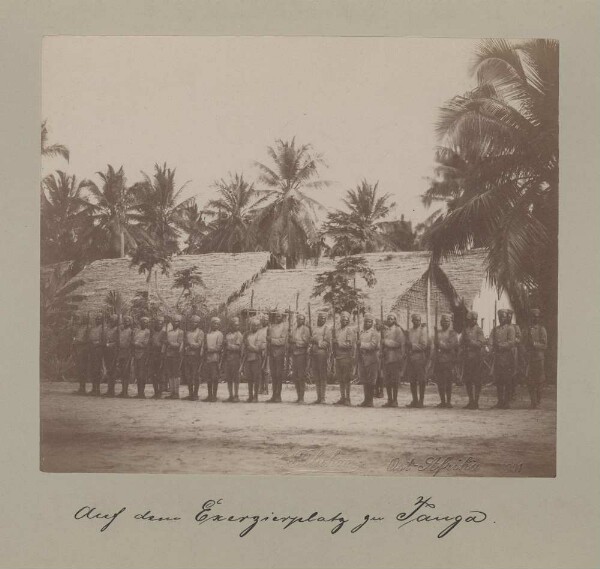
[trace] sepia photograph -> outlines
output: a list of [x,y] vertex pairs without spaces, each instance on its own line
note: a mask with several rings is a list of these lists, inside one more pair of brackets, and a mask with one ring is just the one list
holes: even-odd
[[225,474],[234,475],[436,477],[556,477],[557,420],[559,152],[559,43],[557,39],[352,37],[64,36],[45,36],[42,43],[40,222],[40,471],[51,473]]

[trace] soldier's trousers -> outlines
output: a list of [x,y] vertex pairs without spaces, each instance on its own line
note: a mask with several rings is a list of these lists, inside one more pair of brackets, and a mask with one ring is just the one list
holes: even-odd
[[159,394],[162,390],[163,374],[163,370],[161,369],[162,361],[162,355],[160,351],[151,351],[149,356],[148,365],[148,378],[153,386],[155,395]]
[[283,353],[281,355],[271,356],[270,361],[269,361],[272,380],[273,390],[273,397],[281,397],[282,384],[284,379],[285,373],[285,357]]
[[503,406],[508,405],[510,397],[510,389],[512,384],[514,368],[512,357],[501,358],[497,356],[494,364],[494,379],[496,384],[498,397],[498,405]]
[[397,387],[399,383],[401,367],[401,361],[395,362],[389,362],[384,364],[384,378],[386,387]]
[[292,374],[298,397],[301,401],[304,397],[307,366],[307,353],[293,354]]
[[436,362],[434,373],[435,381],[440,387],[446,388],[452,385],[454,377],[454,363],[450,362],[440,362]]
[[117,378],[121,379],[122,385],[122,392],[126,394],[130,379],[130,359],[127,355],[123,355],[119,354],[116,359],[116,363],[114,373],[109,380],[109,391],[114,391],[114,385]]
[[98,392],[100,388],[100,384],[102,379],[103,373],[103,349],[100,345],[91,347],[89,352],[90,362],[90,372],[91,378],[93,385],[93,391]]
[[75,358],[77,379],[80,385],[80,389],[85,389],[85,385],[87,381],[88,371],[88,350],[84,347],[80,347],[75,349]]
[[145,386],[147,382],[148,372],[148,360],[147,355],[143,354],[144,355],[137,355],[133,358],[132,365],[132,381],[137,384],[138,395],[144,394],[145,390]]
[[225,363],[225,380],[229,383],[239,384],[240,380],[240,368],[241,358],[239,353],[231,353],[226,356]]
[[313,377],[316,386],[317,394],[317,400],[321,401],[325,400],[327,381],[328,354],[326,352],[316,351],[311,355],[311,365]]
[[376,360],[366,365],[363,362],[361,357],[361,361],[359,363],[359,380],[362,385],[368,385],[375,386],[377,380],[378,368],[379,368],[378,361]]
[[410,356],[407,365],[407,371],[406,369],[407,376],[411,384],[426,384],[426,357],[423,355],[413,355],[415,356]]
[[206,362],[203,366],[207,384],[208,388],[208,394],[210,398],[216,398],[217,394],[219,379],[219,367],[218,360],[214,362]]
[[353,358],[349,357],[350,358],[336,358],[336,378],[340,385],[349,385],[352,380],[353,369],[354,363]]
[[179,398],[179,392],[181,372],[181,366],[182,362],[181,357],[178,353],[174,355],[167,355],[166,361],[167,377],[172,397]]
[[200,383],[199,370],[200,359],[199,355],[193,354],[185,354],[183,361],[183,377],[188,386],[189,391],[191,395],[197,395]]
[[468,358],[464,360],[463,377],[463,382],[467,385],[481,385],[482,381],[481,358]]

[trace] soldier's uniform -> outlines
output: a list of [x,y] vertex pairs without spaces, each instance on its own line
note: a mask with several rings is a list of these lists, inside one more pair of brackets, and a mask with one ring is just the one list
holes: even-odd
[[188,386],[189,393],[186,399],[193,400],[198,400],[199,385],[200,383],[199,370],[205,336],[199,325],[199,318],[195,319],[193,318],[192,322],[194,327],[192,330],[186,330],[184,340],[183,365],[184,376]]
[[[380,333],[373,327],[367,330],[363,329],[360,333],[359,360],[359,379],[364,388],[365,398],[361,406],[373,406],[373,400],[374,392],[379,366]],[[365,321],[369,316],[365,315]]]
[[336,378],[340,385],[341,399],[335,404],[346,405],[351,405],[350,387],[353,374],[354,360],[354,356],[357,338],[357,334],[355,329],[349,325],[336,330],[336,337],[337,345],[335,354]]
[[224,357],[225,369],[225,376],[227,381],[230,394],[229,401],[239,401],[238,391],[239,389],[240,375],[241,355],[244,338],[242,333],[238,330],[226,333],[225,340],[225,353]]
[[426,328],[419,325],[416,327],[411,327],[408,333],[408,357],[406,375],[410,382],[411,391],[413,399],[409,406],[412,407],[423,407],[424,395],[426,383],[426,371],[431,349],[431,342]]
[[262,352],[259,354],[261,363],[260,364],[260,370],[261,374],[259,383],[257,388],[261,394],[269,394],[269,383],[270,371],[269,367],[270,363],[268,359],[266,351],[268,334],[270,326],[267,319],[266,324],[258,328],[258,337],[257,341],[263,346]]
[[[491,335],[491,340],[492,352],[494,356],[494,378],[497,388],[498,399],[497,408],[507,409],[510,405],[510,387],[514,371],[514,359],[515,331],[513,326],[504,322],[494,328]],[[499,313],[504,311],[500,310]]]
[[88,357],[89,349],[87,335],[88,337],[88,327],[84,324],[76,327],[73,338],[73,349],[75,358],[77,378],[79,383],[79,389],[77,393],[82,394],[86,394],[86,386],[88,371]]
[[536,408],[541,401],[541,392],[545,379],[545,354],[548,342],[546,330],[544,326],[538,323],[529,327],[527,338],[527,347],[528,369],[527,379],[531,400],[531,407]]
[[104,340],[103,327],[101,322],[96,322],[96,325],[91,327],[88,335],[90,366],[90,373],[92,377],[92,390],[89,395],[100,395],[100,384],[102,380],[102,367],[103,363],[102,359],[104,350]]
[[152,331],[150,339],[149,360],[148,365],[149,373],[149,377],[154,389],[154,393],[153,397],[157,399],[161,397],[163,378],[164,374],[162,353],[164,344],[166,339],[166,332],[160,320],[157,322],[160,326],[158,331],[156,325]]
[[515,344],[513,348],[513,358],[514,362],[513,367],[513,375],[511,378],[508,389],[509,393],[509,399],[514,400],[516,393],[516,386],[519,380],[520,366],[519,358],[521,346],[521,327],[516,323],[511,322],[515,311],[507,309],[509,324],[513,327],[515,334]]
[[440,407],[452,407],[451,402],[451,395],[459,341],[457,333],[450,327],[446,330],[440,329],[437,333],[437,340],[435,343],[435,361],[434,374],[441,400]]
[[269,336],[269,363],[273,388],[273,393],[270,402],[281,402],[281,396],[282,384],[285,378],[285,357],[288,332],[288,325],[284,322],[272,324],[270,327]]
[[308,326],[303,324],[297,327],[291,332],[290,347],[293,359],[292,372],[295,386],[297,391],[298,403],[304,402],[305,386],[308,356],[308,349],[310,341],[310,332]]
[[[205,347],[205,373],[207,380],[208,392],[208,396],[205,401],[213,402],[217,401],[217,393],[220,373],[219,364],[223,347],[224,336],[220,330],[212,330],[206,334]],[[216,319],[220,324],[220,320],[213,318],[213,323]]]
[[[145,398],[145,388],[148,376],[148,360],[149,358],[148,349],[150,337],[150,328],[143,329],[139,328],[133,332],[133,347],[132,378],[137,384],[138,398]],[[150,321],[145,317],[145,323]]]
[[105,396],[112,397],[115,393],[115,384],[117,369],[118,341],[119,328],[117,316],[113,315],[109,324],[105,330],[104,360],[107,371],[107,375],[108,389]]
[[184,331],[179,327],[176,329],[167,330],[163,350],[167,372],[167,376],[171,393],[169,398],[174,399],[179,399],[179,392],[183,351]]
[[312,330],[311,343],[311,365],[313,378],[315,382],[317,394],[316,404],[325,402],[328,371],[328,364],[329,352],[331,341],[331,329],[325,322],[322,326],[317,324]]
[[128,397],[128,389],[130,378],[131,350],[133,334],[133,331],[131,327],[124,327],[119,331],[118,338],[118,346],[116,372],[116,376],[120,378],[122,383],[122,389],[119,397]]
[[471,312],[473,325],[467,324],[462,333],[460,344],[461,346],[461,355],[463,367],[463,378],[469,399],[469,401],[465,408],[472,409],[479,409],[478,404],[482,381],[482,351],[486,344],[486,340],[483,331],[477,323],[477,313]]
[[258,391],[261,378],[261,366],[262,364],[261,353],[265,350],[264,335],[259,334],[260,330],[255,331],[250,331],[246,337],[245,354],[245,373],[248,383],[248,387],[249,393],[248,402],[258,401]]
[[397,407],[397,396],[402,362],[405,351],[405,336],[403,330],[396,324],[383,327],[383,336],[382,355],[383,371],[388,400],[384,407]]

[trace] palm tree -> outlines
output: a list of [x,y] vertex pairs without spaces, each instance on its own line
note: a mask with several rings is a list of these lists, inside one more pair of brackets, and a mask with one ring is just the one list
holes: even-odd
[[201,249],[206,252],[240,252],[256,250],[257,246],[256,228],[252,223],[257,213],[258,206],[265,200],[266,196],[261,197],[252,184],[247,184],[242,175],[236,174],[227,181],[223,179],[216,181],[213,186],[221,196],[217,199],[210,200],[207,205],[206,213],[216,218],[209,224],[207,233],[201,242]]
[[304,192],[310,189],[321,189],[331,184],[319,179],[319,166],[326,166],[321,156],[313,152],[311,144],[296,146],[295,139],[288,141],[277,140],[274,147],[268,147],[268,153],[274,164],[270,167],[261,163],[255,163],[261,172],[258,181],[267,186],[266,195],[272,201],[257,213],[256,222],[257,232],[264,247],[275,255],[285,258],[287,267],[294,267],[298,261],[315,255],[315,249],[320,241],[317,225],[316,210],[323,207]]
[[208,231],[208,226],[205,220],[206,213],[200,209],[194,199],[182,209],[181,218],[179,222],[179,226],[186,235],[187,233],[186,245],[182,252],[185,254],[195,254],[201,252],[200,245],[201,241]]
[[57,171],[56,173],[45,177],[42,183],[41,206],[41,255],[43,264],[75,259],[77,257],[81,258],[82,252],[80,238],[89,217],[82,197],[86,182],[78,182],[75,176],[68,176],[64,171]]
[[395,203],[389,203],[391,196],[390,194],[377,195],[378,187],[378,182],[373,185],[364,180],[353,190],[348,190],[343,201],[348,211],[337,210],[329,213],[324,227],[325,233],[334,239],[334,244],[331,250],[332,256],[343,255],[354,255],[360,253],[378,251],[395,248],[383,231],[383,219],[387,217]]
[[145,242],[140,242],[132,252],[130,267],[137,267],[139,274],[145,274],[146,278],[148,298],[150,296],[151,278],[154,273],[155,291],[156,295],[164,306],[168,309],[169,308],[165,301],[161,295],[158,286],[158,273],[157,269],[160,268],[161,274],[168,275],[171,267],[171,260],[172,254],[156,242],[149,243]]
[[143,241],[145,238],[142,228],[139,224],[140,216],[137,198],[133,187],[127,187],[124,171],[122,165],[116,172],[112,165],[108,165],[106,172],[97,172],[102,182],[100,188],[93,181],[87,181],[85,185],[94,201],[88,201],[87,205],[94,220],[94,225],[88,237],[92,245],[101,249],[106,256],[119,257],[124,257],[126,252],[132,250],[138,242]]
[[61,144],[48,145],[48,134],[47,121],[43,120],[41,127],[41,153],[42,157],[47,157],[60,156],[64,158],[68,163],[69,160],[69,151],[67,147]]
[[168,168],[165,162],[162,167],[155,163],[153,177],[143,173],[144,181],[134,186],[134,193],[137,199],[137,204],[140,214],[139,218],[141,226],[145,232],[156,244],[169,253],[173,254],[179,251],[178,239],[180,235],[179,228],[185,219],[184,215],[187,207],[194,203],[194,198],[189,198],[185,200],[179,200],[187,182],[177,190],[175,186],[175,169]]
[[523,297],[522,287],[537,294],[545,309],[551,335],[555,337],[558,281],[558,92],[558,42],[554,40],[529,40],[513,43],[502,40],[484,40],[477,48],[473,70],[479,84],[473,91],[453,98],[441,109],[437,130],[444,147],[438,150],[438,175],[424,196],[424,202],[444,201],[448,210],[432,225],[426,237],[433,254],[433,260],[477,246],[488,248],[488,274],[492,282],[509,293],[514,302]]

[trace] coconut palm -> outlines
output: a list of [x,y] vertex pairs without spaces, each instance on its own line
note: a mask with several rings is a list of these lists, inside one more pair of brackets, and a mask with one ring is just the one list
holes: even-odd
[[194,203],[194,198],[189,198],[181,201],[181,195],[188,182],[176,189],[175,182],[175,169],[168,168],[165,162],[162,167],[155,163],[153,177],[143,173],[144,181],[134,186],[134,192],[137,202],[140,224],[147,236],[165,251],[172,254],[178,252],[179,248],[178,240],[180,236],[179,226],[184,222],[184,213],[187,207]]
[[442,200],[448,209],[432,226],[426,237],[434,260],[476,246],[488,247],[488,273],[492,282],[507,290],[513,299],[519,299],[522,286],[538,293],[549,318],[556,314],[557,301],[558,217],[558,42],[551,40],[529,40],[513,43],[502,40],[484,40],[477,48],[473,70],[479,84],[473,91],[453,98],[441,109],[437,129],[444,146],[438,150],[438,175],[424,197],[426,203]]
[[393,249],[394,245],[383,232],[383,220],[389,215],[391,208],[395,206],[394,202],[390,202],[391,194],[378,195],[378,182],[373,185],[364,180],[353,190],[348,190],[343,201],[348,211],[338,210],[329,213],[324,227],[325,233],[334,239],[334,244],[331,250],[332,256],[347,255]]
[[178,225],[185,234],[187,234],[186,245],[182,252],[185,254],[195,254],[201,252],[200,247],[201,241],[208,231],[208,226],[205,220],[206,213],[200,209],[195,200],[188,204],[182,209],[181,218]]
[[213,185],[220,196],[218,199],[210,200],[205,211],[209,215],[215,218],[209,225],[207,233],[201,242],[201,248],[203,252],[240,252],[256,250],[257,246],[256,228],[252,223],[260,205],[268,197],[259,195],[254,186],[244,180],[243,175],[236,174],[227,180],[223,179],[216,181]]
[[80,240],[89,218],[83,199],[83,195],[86,183],[77,181],[76,176],[70,176],[62,171],[58,171],[53,174],[46,176],[42,182],[41,207],[41,255],[43,264],[75,259],[83,253]]
[[266,186],[266,195],[271,201],[258,212],[256,219],[257,233],[260,237],[261,245],[276,255],[286,259],[286,266],[293,267],[298,261],[315,255],[315,248],[320,241],[316,215],[317,209],[322,208],[319,202],[307,195],[305,190],[322,189],[331,183],[319,179],[319,167],[325,166],[322,157],[314,152],[311,145],[296,146],[295,139],[288,141],[277,140],[274,147],[268,147],[268,153],[273,163],[272,167],[258,162],[254,164],[261,170],[258,181]]
[[48,134],[47,121],[43,120],[41,127],[41,153],[42,157],[49,157],[60,156],[64,158],[68,163],[69,160],[69,151],[67,147],[61,144],[56,144],[48,145]]
[[112,165],[108,165],[106,172],[97,172],[102,182],[100,187],[91,181],[86,181],[86,187],[91,195],[92,200],[88,200],[87,206],[94,220],[94,225],[88,236],[91,246],[100,249],[101,256],[124,257],[127,252],[133,250],[136,244],[144,240],[145,236],[142,228],[139,224],[140,216],[137,198],[133,187],[128,187],[124,171],[122,166],[116,171]]

